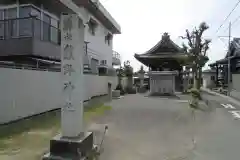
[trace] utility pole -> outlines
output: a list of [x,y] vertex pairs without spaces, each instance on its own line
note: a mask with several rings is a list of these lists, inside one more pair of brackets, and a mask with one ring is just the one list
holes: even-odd
[[[231,87],[230,88],[231,79],[230,81],[231,77],[231,58],[229,53],[228,58],[228,95],[230,95]],[[229,35],[228,39],[229,37],[228,51],[229,52],[230,51],[231,39],[231,21],[229,24]]]

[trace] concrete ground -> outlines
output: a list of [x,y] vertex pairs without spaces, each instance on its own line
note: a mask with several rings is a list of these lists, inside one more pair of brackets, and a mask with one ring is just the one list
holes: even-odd
[[[103,146],[104,150],[100,158],[102,160],[139,160],[144,159],[153,160],[157,159],[162,160],[235,160],[239,159],[240,155],[240,121],[234,118],[225,108],[221,106],[221,103],[227,103],[227,101],[219,97],[207,94],[204,94],[204,98],[209,100],[209,107],[203,105],[204,111],[196,111],[196,119],[194,122],[193,120],[191,111],[188,106],[188,101],[189,97],[181,95],[180,99],[172,98],[152,98],[141,95],[128,95],[121,99],[112,101],[110,105],[114,108],[107,115],[97,120],[90,128],[95,131],[107,124],[109,128],[104,141]],[[193,136],[196,142],[195,146],[192,140]]]

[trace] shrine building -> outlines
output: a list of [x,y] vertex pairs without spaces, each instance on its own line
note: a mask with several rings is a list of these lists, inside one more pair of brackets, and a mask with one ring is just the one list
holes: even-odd
[[142,54],[135,54],[134,57],[144,65],[149,67],[149,73],[148,71],[149,76],[150,92],[151,95],[174,95],[176,91],[178,92],[182,92],[183,88],[183,67],[185,63],[184,59],[186,55],[183,51],[183,49],[176,44],[171,40],[169,34],[165,32],[162,36],[162,38],[156,45],[146,52]]

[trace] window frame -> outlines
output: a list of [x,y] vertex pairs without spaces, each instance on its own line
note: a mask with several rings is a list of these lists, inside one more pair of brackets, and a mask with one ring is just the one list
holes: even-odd
[[[40,15],[36,17],[41,21],[40,30],[40,39],[43,40],[43,23],[45,23],[43,19],[43,16],[44,14],[50,18],[50,22],[48,23],[49,27],[49,33],[48,37],[49,37],[47,41],[51,42],[56,44],[56,42],[52,41],[51,34],[51,28],[53,27],[57,29],[59,34],[59,30],[60,26],[59,18],[53,14],[51,13],[50,13],[42,8],[40,8],[36,6],[33,4],[16,4],[14,5],[1,6],[0,9],[3,13],[2,16],[2,20],[6,20],[9,18],[6,18],[6,10],[12,9],[16,9],[16,19],[20,18],[20,8],[26,7],[30,7],[31,9],[30,13],[32,13],[32,9],[39,11]],[[15,38],[26,37],[20,35],[20,31],[19,22],[17,21],[18,23],[16,24],[17,26],[16,36],[12,36],[12,33],[6,37],[5,25],[4,28],[4,33],[3,38],[0,38],[0,40],[4,39],[5,38]],[[53,20],[57,21],[58,24],[56,28],[56,26],[52,26],[51,23],[52,19]],[[31,17],[31,14],[29,14],[29,17]],[[57,39],[59,39],[59,35],[58,35]],[[32,37],[35,35],[30,36]],[[30,37],[29,36],[25,36],[28,37]],[[27,17],[26,15],[25,17]],[[57,43],[58,45],[58,42]]]
[[[93,74],[98,74],[99,73],[98,67],[99,68],[99,60],[95,58],[91,58],[91,63],[90,63],[91,66],[90,68],[91,68],[91,70]],[[93,59],[95,62],[97,62],[95,67],[94,70],[92,70],[93,69],[93,63],[92,62],[93,62]],[[94,71],[94,72],[93,71]],[[96,71],[96,72],[95,72]]]
[[213,81],[215,81],[215,76],[213,74],[211,77],[212,82]]
[[113,36],[112,34],[108,33],[105,37],[105,44],[109,44],[107,45],[110,46],[112,42]]

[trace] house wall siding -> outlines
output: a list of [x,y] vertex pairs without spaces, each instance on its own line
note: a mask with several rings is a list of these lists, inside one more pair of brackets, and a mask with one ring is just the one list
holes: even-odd
[[[57,72],[40,71],[26,70],[16,69],[0,68],[1,75],[0,78],[0,100],[1,104],[0,109],[0,124],[1,124],[16,120],[55,109],[60,108],[61,100],[62,86],[61,73]],[[112,88],[115,89],[117,84],[117,77],[100,76],[92,75],[84,75],[85,91],[84,100],[87,100],[94,96],[103,95],[108,93],[108,82],[112,83]]]
[[[216,78],[216,74],[214,73],[203,73],[203,87],[206,88],[212,88],[216,87],[215,82]],[[211,78],[214,77],[214,79]]]

